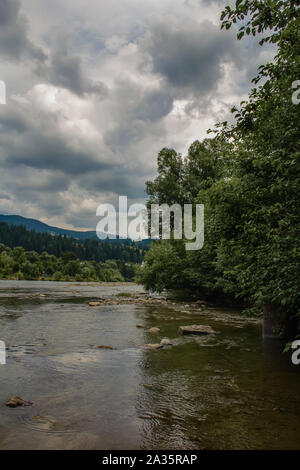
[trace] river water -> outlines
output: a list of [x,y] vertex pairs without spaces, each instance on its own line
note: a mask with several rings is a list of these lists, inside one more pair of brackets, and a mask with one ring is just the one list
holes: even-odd
[[[133,284],[59,283],[54,282],[0,281],[0,340],[5,341],[7,350],[7,364],[0,366],[0,449],[176,449],[300,449],[300,366],[291,365],[290,354],[282,354],[282,346],[275,341],[263,342],[260,322],[242,317],[239,312],[210,307],[200,312],[187,303],[174,302],[169,307],[153,304],[104,305],[96,308],[89,307],[88,302],[101,296],[106,298],[113,297],[120,292],[142,292],[142,288]],[[218,334],[206,336],[178,336],[177,332],[179,325],[206,324],[211,326]],[[32,406],[9,409],[4,404],[13,394],[33,402]],[[142,346],[146,343],[158,343],[165,336],[173,341],[173,346],[158,350],[145,350]],[[159,334],[150,334],[148,329],[155,326],[161,329]],[[97,349],[98,345],[111,345],[115,350]],[[144,329],[135,327],[140,323],[144,324]]]

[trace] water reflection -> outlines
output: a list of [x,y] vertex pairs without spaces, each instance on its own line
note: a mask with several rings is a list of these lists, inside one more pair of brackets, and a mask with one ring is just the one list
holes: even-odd
[[[0,337],[7,343],[7,366],[0,366],[0,402],[4,403],[11,395],[18,395],[33,402],[33,407],[11,409],[1,406],[0,449],[178,449],[299,448],[300,386],[299,370],[290,363],[288,356],[282,354],[280,345],[275,342],[263,343],[261,339],[261,325],[255,320],[245,319],[236,312],[210,308],[200,313],[188,305],[175,304],[170,308],[154,305],[106,305],[96,309],[88,307],[88,300],[101,296],[110,297],[121,291],[139,292],[141,288],[134,285],[111,285],[0,281]],[[182,337],[177,334],[178,326],[193,323],[210,324],[218,334],[204,337]],[[155,351],[142,349],[142,344],[160,341],[164,336],[173,340],[173,346]],[[97,349],[102,344],[114,346],[113,350]],[[149,334],[150,327],[160,327],[159,333]],[[144,324],[145,329],[135,328],[138,323]]]

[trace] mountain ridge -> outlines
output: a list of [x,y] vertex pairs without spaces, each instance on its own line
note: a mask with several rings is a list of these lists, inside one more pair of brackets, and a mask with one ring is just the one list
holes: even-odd
[[61,228],[49,225],[36,219],[28,218],[18,215],[10,215],[0,214],[0,222],[5,222],[10,225],[25,226],[29,230],[34,230],[41,233],[53,233],[56,235],[64,235],[72,237],[76,239],[98,239],[95,231],[79,231]]
[[[103,242],[107,241],[111,243],[125,243],[132,242],[131,238],[123,239],[119,239],[118,237],[115,239],[106,238],[102,240],[97,237],[96,231],[79,231],[67,229],[62,228],[49,225],[36,219],[31,218],[27,218],[19,215],[10,215],[0,214],[0,222],[4,222],[8,224],[8,225],[25,226],[27,230],[33,230],[40,233],[45,233],[57,235],[64,235],[79,240],[99,240]],[[139,242],[143,245],[150,245],[151,240],[146,239]]]

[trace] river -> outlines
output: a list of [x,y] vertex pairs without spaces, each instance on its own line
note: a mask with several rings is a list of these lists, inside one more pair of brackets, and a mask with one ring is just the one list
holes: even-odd
[[[289,354],[282,354],[282,345],[275,341],[263,342],[259,320],[242,317],[239,311],[210,307],[197,311],[189,302],[173,302],[168,306],[156,304],[127,304],[90,307],[87,303],[100,297],[113,298],[120,292],[142,293],[142,287],[137,285],[19,281],[0,281],[0,340],[5,341],[7,350],[7,363],[0,366],[0,449],[177,449],[300,449],[300,366],[292,365]],[[210,325],[218,334],[203,336],[178,336],[178,326],[191,324]],[[32,402],[32,407],[6,408],[5,403],[14,394]],[[173,340],[173,346],[157,350],[147,350],[142,347],[145,343],[158,343],[164,336]],[[149,332],[150,327],[159,327],[161,331],[156,335]],[[111,345],[114,350],[98,349],[98,345]],[[146,328],[136,328],[141,322]]]

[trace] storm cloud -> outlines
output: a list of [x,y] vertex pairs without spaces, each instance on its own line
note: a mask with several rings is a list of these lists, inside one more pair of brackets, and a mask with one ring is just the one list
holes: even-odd
[[94,94],[104,98],[107,94],[107,87],[100,81],[93,81],[88,78],[84,72],[83,65],[81,57],[71,52],[69,48],[69,40],[62,33],[57,39],[49,56],[49,61],[39,65],[35,72],[46,81],[59,87],[66,88],[79,95],[86,93]]
[[119,195],[127,195],[130,202],[143,202],[145,197],[145,181],[154,177],[156,172],[156,157],[162,147],[171,147],[184,154],[193,140],[207,137],[206,131],[220,119],[227,118],[230,108],[247,95],[257,66],[272,58],[273,50],[262,52],[255,39],[237,42],[234,31],[220,31],[219,16],[224,2],[203,0],[172,0],[145,2],[134,0],[114,0],[108,2],[72,0],[50,2],[46,0],[0,0],[0,56],[2,63],[0,79],[6,82],[8,92],[7,105],[0,105],[0,213],[12,213],[40,219],[50,224],[69,228],[94,229],[96,224],[95,212],[99,203],[116,203]]
[[42,61],[46,59],[46,56],[43,50],[31,41],[28,36],[28,30],[29,26],[27,18],[20,12],[20,7],[21,5],[19,0],[0,0],[0,52],[1,56],[7,59],[17,60],[21,60],[22,58]]
[[222,65],[234,58],[235,44],[235,38],[230,35],[223,35],[219,27],[208,21],[200,23],[189,21],[184,26],[160,23],[154,26],[149,34],[142,42],[143,50],[148,53],[152,64],[152,71],[159,74],[167,81],[168,85],[175,87],[180,94],[188,95],[192,94],[197,95],[204,95],[211,92],[215,88],[223,73]]

